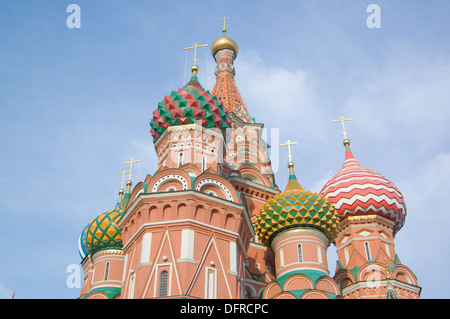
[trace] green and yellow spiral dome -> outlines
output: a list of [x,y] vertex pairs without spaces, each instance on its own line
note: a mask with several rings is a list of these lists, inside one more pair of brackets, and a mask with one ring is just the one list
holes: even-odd
[[267,201],[261,210],[256,222],[256,231],[260,240],[264,245],[269,246],[275,235],[284,230],[295,227],[313,227],[319,229],[325,233],[332,243],[336,237],[339,221],[333,205],[329,200],[319,194],[304,190],[301,186],[296,177],[293,170],[294,164],[289,162],[290,175],[288,184],[285,191],[275,196]]

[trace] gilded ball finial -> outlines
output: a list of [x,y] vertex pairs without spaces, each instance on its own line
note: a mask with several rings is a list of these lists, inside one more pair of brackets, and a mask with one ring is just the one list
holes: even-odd
[[132,186],[132,182],[133,181],[129,180],[126,182],[126,186],[128,187]]
[[191,68],[191,71],[193,75],[196,75],[199,71],[199,67],[197,65],[193,65]]
[[350,144],[350,140],[348,139],[344,139],[343,143],[345,147],[346,146],[349,146]]
[[118,193],[120,194],[118,195],[124,195],[124,191],[125,193],[124,189],[120,189]]

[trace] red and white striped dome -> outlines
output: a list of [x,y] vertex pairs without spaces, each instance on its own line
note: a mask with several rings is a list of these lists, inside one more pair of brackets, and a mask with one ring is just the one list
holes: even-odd
[[348,145],[346,145],[346,154],[345,161],[340,171],[327,182],[320,192],[320,194],[328,198],[334,205],[341,221],[349,216],[362,215],[370,215],[375,214],[391,220],[395,223],[394,234],[402,227],[405,221],[406,213],[406,205],[403,196],[396,186],[383,176],[362,166],[354,157]]

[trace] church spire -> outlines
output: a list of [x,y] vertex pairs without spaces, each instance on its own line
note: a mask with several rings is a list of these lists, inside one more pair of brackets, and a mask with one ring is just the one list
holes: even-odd
[[227,30],[226,27],[225,22],[228,17],[223,17],[224,23],[222,31],[223,35],[214,41],[211,46],[211,52],[217,64],[215,69],[216,81],[212,92],[223,105],[227,112],[236,114],[244,123],[254,123],[254,119],[250,117],[246,107],[241,97],[234,78],[235,74],[234,60],[236,59],[239,49],[237,43],[232,39],[226,35]]

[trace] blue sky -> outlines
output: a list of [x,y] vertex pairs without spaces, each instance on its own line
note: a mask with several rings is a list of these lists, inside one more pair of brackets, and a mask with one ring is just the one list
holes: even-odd
[[[408,209],[406,224],[395,237],[396,251],[401,261],[417,275],[423,298],[448,298],[449,279],[446,274],[450,265],[446,240],[450,220],[445,203],[450,184],[450,152],[448,123],[450,118],[450,3],[444,0],[422,1],[354,1],[350,0],[292,1],[106,1],[0,0],[0,96],[1,154],[0,202],[3,208],[0,236],[4,246],[0,266],[0,298],[9,298],[15,289],[16,298],[77,298],[80,290],[67,287],[67,267],[81,263],[77,248],[78,236],[89,221],[115,205],[121,180],[116,174],[126,168],[121,163],[134,157],[143,161],[134,167],[134,184],[156,171],[155,156],[149,124],[153,111],[164,96],[186,83],[193,56],[182,49],[197,43],[211,43],[222,34],[220,17],[227,16],[228,35],[239,44],[240,50],[235,63],[237,84],[249,112],[268,129],[279,130],[280,141],[293,140],[300,142],[292,149],[297,175],[304,187],[316,192],[339,170],[344,158],[341,127],[331,121],[342,116],[354,118],[347,126],[353,152],[361,164],[386,176],[403,192]],[[207,47],[198,51],[200,71],[199,79],[205,88],[212,89],[214,81],[214,61]],[[81,29],[71,29],[66,26],[67,6],[73,2],[81,7]],[[366,8],[373,2],[381,8],[381,29],[368,29]],[[286,150],[281,150],[280,167],[276,172],[277,184],[283,189],[287,181]],[[334,274],[334,246],[330,246],[329,269]]]

